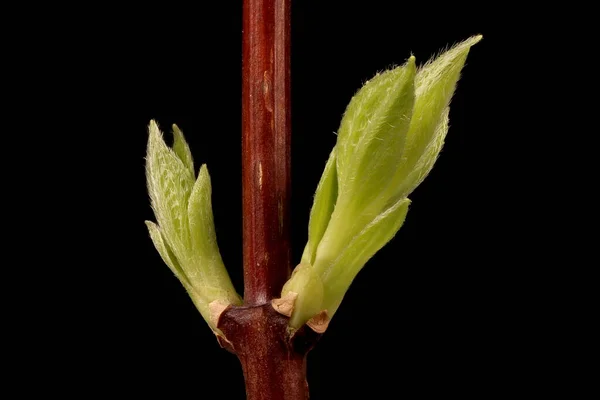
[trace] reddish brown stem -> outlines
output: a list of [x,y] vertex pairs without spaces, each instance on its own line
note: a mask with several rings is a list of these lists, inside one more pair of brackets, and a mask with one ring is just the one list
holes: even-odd
[[281,288],[290,275],[290,247],[289,230],[291,117],[290,110],[290,0],[243,0],[242,154],[243,204],[243,241],[244,293],[245,307],[230,307],[221,314],[217,325],[226,338],[219,338],[220,343],[239,357],[245,375],[247,400],[307,400],[309,395],[306,379],[306,354],[318,338],[314,332],[301,330],[291,339],[288,333],[288,318],[275,312],[270,301],[280,295]]
[[291,139],[290,84],[290,0],[244,0],[243,5],[242,136],[243,224],[244,299],[248,305],[262,304],[277,296],[290,273],[289,207],[290,197],[290,143]]
[[288,334],[288,318],[276,312],[268,302],[260,306],[238,307],[229,308],[220,317],[218,326],[229,342],[220,339],[221,345],[237,355],[241,363],[245,379],[247,400],[305,400],[309,398],[308,385],[306,379],[306,355],[321,336],[306,328],[302,328],[292,338]]

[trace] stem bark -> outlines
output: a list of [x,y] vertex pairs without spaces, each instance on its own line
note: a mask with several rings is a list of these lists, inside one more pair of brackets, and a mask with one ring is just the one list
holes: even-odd
[[290,64],[291,30],[291,0],[243,0],[242,131],[243,231],[244,307],[229,307],[219,316],[218,327],[226,337],[218,339],[221,345],[237,355],[241,363],[244,375],[248,400],[304,400],[310,398],[306,378],[306,355],[320,337],[310,330],[302,328],[291,337],[288,331],[288,318],[276,312],[271,305],[271,300],[279,296],[282,287],[291,273],[289,224],[291,143]]

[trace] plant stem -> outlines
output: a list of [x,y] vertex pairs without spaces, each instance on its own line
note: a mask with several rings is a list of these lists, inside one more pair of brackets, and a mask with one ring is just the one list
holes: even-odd
[[237,355],[241,363],[245,380],[247,400],[307,400],[309,396],[308,385],[306,379],[306,355],[320,336],[309,329],[302,327],[292,339],[288,334],[288,318],[278,313],[268,303],[260,306],[236,307],[229,308],[220,316],[219,327],[229,342],[221,341],[221,345]]
[[248,305],[262,304],[279,295],[281,288],[290,275],[290,246],[289,231],[291,119],[290,102],[290,12],[291,0],[244,0],[243,7],[242,134],[243,224],[244,297]]
[[288,332],[288,318],[277,313],[271,306],[271,300],[279,296],[283,285],[290,275],[289,205],[290,201],[290,149],[291,135],[290,88],[291,0],[243,0],[242,142],[243,218],[244,307],[229,307],[219,316],[218,327],[227,339],[219,338],[221,345],[237,355],[242,365],[248,400],[306,400],[309,396],[306,374],[306,355],[319,337],[313,331],[301,329],[291,338]]

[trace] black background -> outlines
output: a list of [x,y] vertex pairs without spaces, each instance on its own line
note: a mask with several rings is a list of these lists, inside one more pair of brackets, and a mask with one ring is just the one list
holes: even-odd
[[[505,224],[500,196],[504,178],[498,139],[504,128],[502,97],[506,79],[499,71],[520,20],[518,14],[491,4],[478,8],[373,0],[366,2],[332,1],[293,1],[292,44],[292,242],[293,262],[298,262],[307,238],[308,217],[314,191],[334,141],[342,114],[353,93],[376,72],[404,62],[412,53],[420,64],[449,45],[481,33],[485,38],[472,49],[451,106],[450,129],[442,154],[428,179],[410,196],[413,202],[403,229],[368,264],[358,276],[318,347],[309,354],[308,375],[312,399],[455,396],[478,397],[509,392],[526,378],[531,354],[524,350],[523,314],[513,314],[521,287],[515,277],[516,270],[507,249],[510,238],[500,232]],[[143,220],[154,220],[145,186],[144,161],[148,121],[155,118],[164,130],[177,122],[190,144],[197,168],[206,162],[212,178],[214,214],[220,250],[236,288],[242,293],[241,178],[241,1],[202,2],[188,9],[149,4],[135,10],[111,8],[81,11],[79,17],[60,27],[55,41],[66,51],[60,74],[68,83],[72,108],[54,117],[62,123],[78,120],[81,133],[77,152],[90,176],[75,183],[79,198],[76,214],[84,228],[69,237],[77,254],[77,271],[65,279],[63,316],[70,326],[54,356],[69,353],[69,372],[51,382],[60,391],[76,390],[86,398],[99,393],[140,397],[155,394],[163,398],[244,398],[243,379],[237,358],[221,349],[177,280],[163,263],[148,236]],[[63,78],[51,81],[52,88],[61,88]],[[521,349],[516,367],[515,348]]]

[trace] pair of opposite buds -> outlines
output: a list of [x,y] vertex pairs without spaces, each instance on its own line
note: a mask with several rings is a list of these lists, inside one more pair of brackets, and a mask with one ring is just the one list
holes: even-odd
[[[317,188],[310,216],[307,242],[301,261],[282,290],[281,298],[273,300],[273,308],[290,317],[289,325],[294,330],[306,324],[318,332],[324,332],[353,280],[369,259],[389,241],[403,225],[410,202],[408,196],[423,180],[431,170],[443,145],[448,129],[449,105],[469,51],[483,37],[475,36],[450,49],[417,69],[413,55],[403,65],[378,74],[364,85],[351,100],[343,116],[337,139]],[[242,300],[233,287],[218,250],[212,213],[210,176],[203,164],[196,179],[191,152],[180,130],[174,125],[174,143],[172,149],[167,146],[157,125],[152,120],[146,160],[147,183],[152,206],[159,225],[146,221],[152,239],[162,258],[185,287],[197,308],[216,334],[220,334],[216,326],[219,313],[229,305],[241,305]]]

